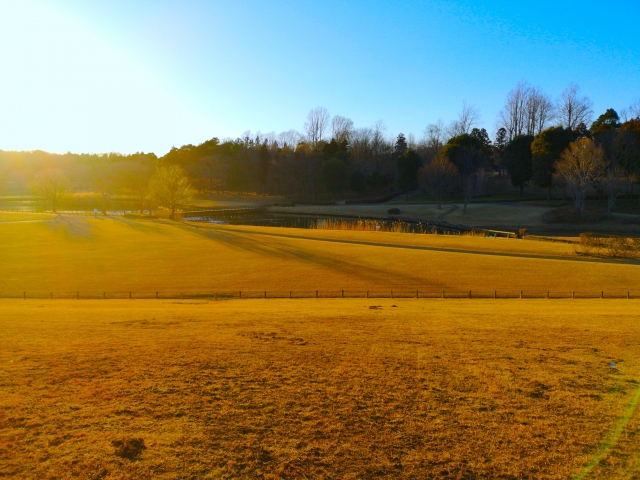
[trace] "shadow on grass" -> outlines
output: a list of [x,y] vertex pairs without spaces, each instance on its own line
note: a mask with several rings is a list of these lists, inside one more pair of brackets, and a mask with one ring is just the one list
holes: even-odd
[[[214,230],[193,225],[176,223],[177,227],[203,236],[212,240],[218,241],[233,249],[246,251],[260,255],[269,255],[285,261],[296,260],[306,262],[313,268],[322,267],[338,273],[380,284],[389,285],[389,279],[395,279],[399,284],[429,286],[441,290],[442,284],[427,278],[408,274],[400,276],[393,272],[356,263],[347,263],[341,259],[333,258],[313,253],[311,249],[307,249],[286,245],[277,245],[272,241],[261,241],[254,238],[248,238],[247,234],[251,235],[251,232],[232,232],[219,229]],[[301,240],[306,240],[293,237],[292,239]]]

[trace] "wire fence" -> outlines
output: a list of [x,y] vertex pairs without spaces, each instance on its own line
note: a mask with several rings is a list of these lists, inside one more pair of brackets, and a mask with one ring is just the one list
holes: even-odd
[[324,299],[347,298],[389,299],[398,298],[433,299],[595,299],[640,299],[640,291],[622,290],[602,290],[598,291],[574,290],[457,290],[426,290],[406,289],[338,290],[224,290],[204,292],[186,291],[81,291],[72,292],[18,291],[0,292],[0,299],[73,299],[78,300],[121,299],[196,300],[266,299]]

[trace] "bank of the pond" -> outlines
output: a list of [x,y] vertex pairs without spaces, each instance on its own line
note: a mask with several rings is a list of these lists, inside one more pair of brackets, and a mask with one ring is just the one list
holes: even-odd
[[221,223],[233,225],[245,225],[311,229],[334,230],[377,231],[404,233],[431,233],[461,235],[472,232],[472,228],[460,225],[450,225],[445,222],[441,223],[435,222],[424,222],[407,219],[389,218],[362,218],[346,216],[311,215],[301,215],[259,211],[239,214],[225,214],[184,216],[186,221],[213,223]]

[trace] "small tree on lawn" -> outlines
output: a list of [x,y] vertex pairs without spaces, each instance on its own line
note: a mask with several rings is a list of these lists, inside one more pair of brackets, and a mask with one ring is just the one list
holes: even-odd
[[193,190],[191,186],[190,181],[181,167],[177,165],[171,165],[164,167],[159,167],[151,180],[151,191],[154,198],[160,206],[168,207],[171,211],[171,220],[175,220],[175,212],[177,208],[190,202],[193,197]]
[[585,197],[587,189],[593,181],[601,175],[606,167],[605,163],[603,150],[590,139],[584,138],[570,144],[568,148],[561,154],[561,159],[556,165],[556,172],[566,183],[568,189],[573,199],[576,212],[581,213],[584,209]]
[[419,183],[421,187],[435,198],[437,203],[437,208],[442,209],[441,205],[443,196],[451,191],[457,181],[458,171],[455,165],[445,156],[438,155],[428,164],[419,170]]
[[31,183],[31,190],[37,195],[45,198],[51,205],[52,210],[55,214],[60,201],[70,191],[70,182],[64,173],[58,169],[47,169],[37,175]]

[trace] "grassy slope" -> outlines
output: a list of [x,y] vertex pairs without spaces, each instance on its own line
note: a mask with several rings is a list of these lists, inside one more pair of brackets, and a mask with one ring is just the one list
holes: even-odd
[[322,238],[327,239],[451,248],[463,250],[560,256],[572,255],[571,246],[527,241],[363,232],[316,231],[253,227],[205,226],[178,224],[166,221],[130,220],[111,218],[62,217],[57,219],[39,222],[0,224],[0,258],[2,262],[0,294],[28,292],[76,292],[99,294],[103,292],[210,292],[216,290],[346,290],[419,288],[423,291],[508,290],[512,292],[519,290],[582,291],[586,292],[640,290],[640,266],[613,264],[421,250],[312,240]]
[[[0,299],[0,387],[0,475],[35,478],[177,478],[373,478],[567,478],[580,472],[599,452],[637,392],[640,378],[640,302],[625,300],[546,301],[438,300],[254,300],[206,303],[157,301],[24,301]],[[640,469],[640,424],[637,412],[590,478],[625,478]],[[116,458],[111,442],[128,437],[143,438],[147,447],[138,462]]]

